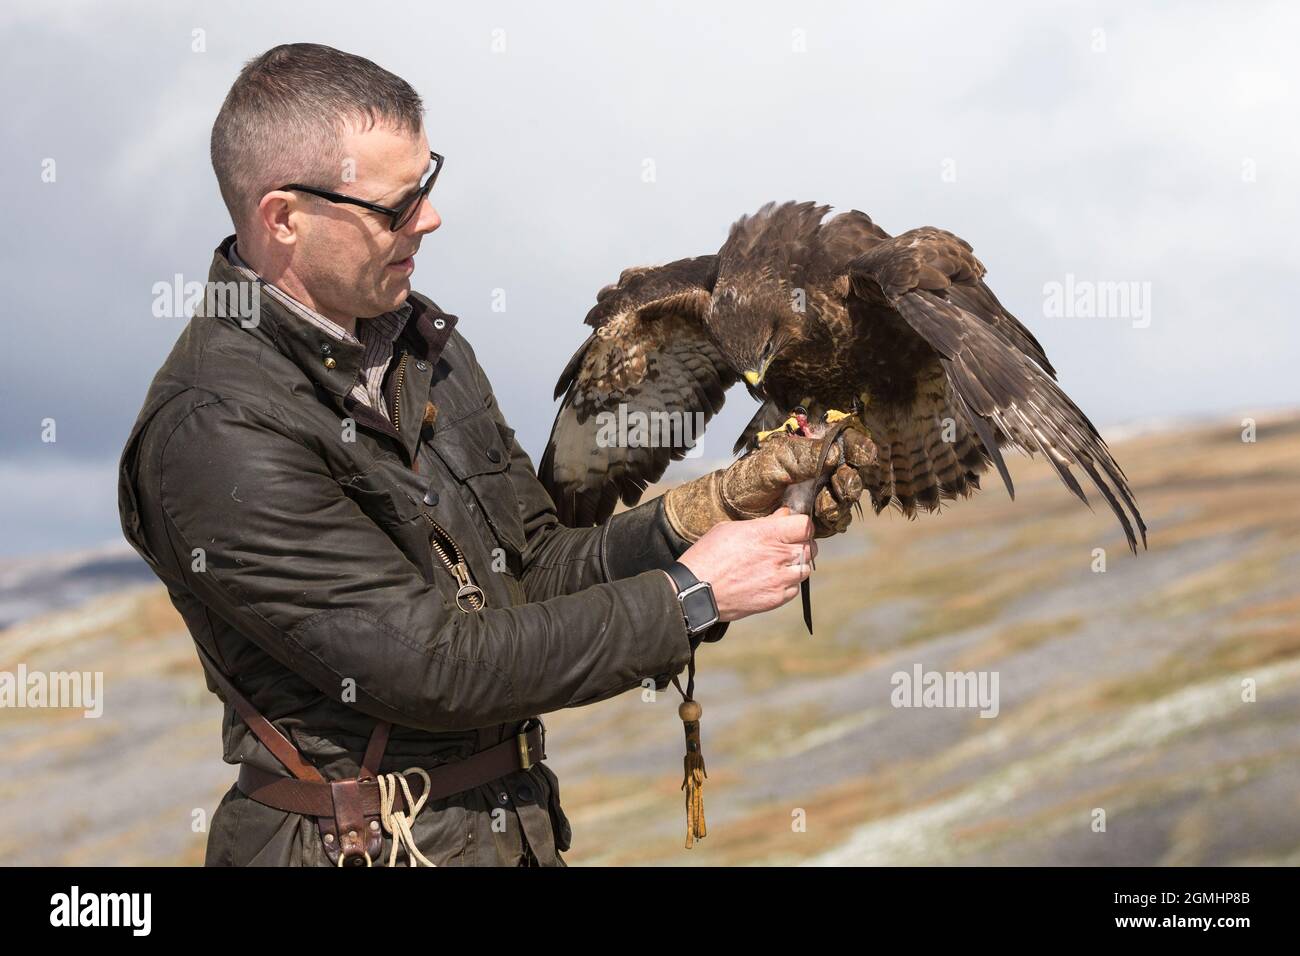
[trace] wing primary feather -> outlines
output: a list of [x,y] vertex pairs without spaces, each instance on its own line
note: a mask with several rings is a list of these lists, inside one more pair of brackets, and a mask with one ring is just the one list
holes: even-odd
[[[1010,498],[1014,501],[1015,495],[1014,486],[1009,471],[992,430],[983,416],[972,408],[959,388],[954,388],[955,392],[962,401],[973,428],[1003,480]],[[948,370],[951,379],[951,363],[944,361],[944,365]]]
[[557,400],[568,391],[575,379],[588,348],[595,337],[595,333],[591,333],[572,355],[558,378],[554,389],[553,398]]

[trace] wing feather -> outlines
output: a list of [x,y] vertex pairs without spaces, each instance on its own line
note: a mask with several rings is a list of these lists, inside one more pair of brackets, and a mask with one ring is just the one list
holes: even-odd
[[[1030,454],[1042,452],[1067,488],[1087,505],[1088,499],[1070,468],[1077,467],[1086,474],[1117,518],[1133,551],[1139,538],[1146,547],[1146,529],[1125,475],[1092,423],[1056,382],[1056,373],[1037,339],[1003,307],[983,281],[985,271],[966,242],[946,231],[926,227],[877,243],[849,263],[850,294],[856,319],[897,334],[900,320],[932,349],[945,377],[951,416],[975,433],[983,452],[996,467],[1014,498],[1011,478],[999,448],[1006,444]],[[911,431],[934,427],[917,421]],[[891,409],[894,422],[906,413]],[[905,510],[915,502],[902,495]],[[934,420],[930,404],[923,415]],[[919,403],[913,417],[920,418],[923,412]],[[907,474],[908,493],[915,476]]]
[[658,266],[625,269],[618,282],[601,290],[585,321],[595,329],[569,361],[556,386],[556,397],[563,396],[539,469],[539,477],[554,500],[560,520],[571,527],[599,524],[611,515],[620,499],[629,506],[638,502],[649,482],[660,479],[672,461],[683,458],[725,401],[725,391],[739,379],[708,333],[703,320],[710,306],[717,267],[715,256],[703,256]]

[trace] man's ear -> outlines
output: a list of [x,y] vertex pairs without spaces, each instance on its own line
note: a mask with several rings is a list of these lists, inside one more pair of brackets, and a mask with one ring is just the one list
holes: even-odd
[[260,201],[256,210],[255,221],[269,242],[291,245],[297,242],[297,230],[293,215],[299,198],[294,194],[287,191],[274,190],[264,195]]

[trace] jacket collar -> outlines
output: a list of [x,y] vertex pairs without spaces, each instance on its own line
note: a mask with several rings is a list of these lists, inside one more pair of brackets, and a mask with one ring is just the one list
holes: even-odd
[[[332,397],[337,407],[343,408],[343,401],[359,376],[365,348],[359,342],[337,339],[292,313],[290,309],[260,287],[262,280],[251,290],[225,284],[247,282],[246,276],[230,262],[228,254],[235,241],[234,235],[225,238],[215,251],[209,275],[209,291],[221,283],[226,294],[208,294],[195,313],[227,321],[268,342],[298,366],[311,380]],[[406,325],[397,340],[409,342],[416,356],[432,366],[437,363],[458,321],[457,315],[443,312],[434,302],[412,291],[407,300],[411,306]]]

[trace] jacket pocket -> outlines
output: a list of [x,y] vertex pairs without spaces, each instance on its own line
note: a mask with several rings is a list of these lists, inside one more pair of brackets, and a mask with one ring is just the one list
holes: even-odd
[[378,465],[368,470],[338,479],[341,489],[379,529],[383,531],[416,567],[420,568],[427,581],[437,580],[443,573],[434,567],[428,544],[428,528],[421,516],[419,505],[411,494],[395,486],[391,478],[382,473]]
[[542,776],[546,802],[551,820],[556,850],[561,853],[570,849],[572,835],[570,823],[561,806],[558,779],[545,763],[539,763],[535,766]]
[[509,445],[485,408],[435,433],[432,440],[432,448],[456,479],[468,487],[498,541],[517,557],[522,553],[525,543],[524,530],[513,482],[509,474]]
[[389,478],[373,468],[372,469],[339,479],[342,489],[372,521],[394,537],[395,529],[413,522],[419,517],[419,508],[409,495],[395,488]]

